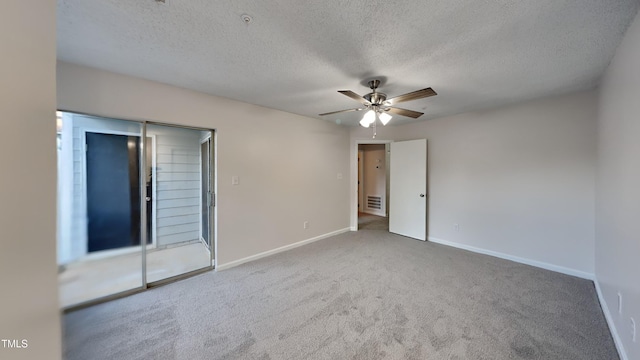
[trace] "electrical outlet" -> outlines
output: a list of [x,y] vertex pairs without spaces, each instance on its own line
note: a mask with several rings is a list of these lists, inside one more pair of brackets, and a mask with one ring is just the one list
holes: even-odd
[[341,173],[337,173],[337,179],[339,180],[343,179],[343,174]]
[[622,314],[622,295],[619,291],[617,294],[618,304],[618,313],[621,314]]
[[238,185],[239,183],[239,177],[237,176],[232,176],[232,185]]
[[633,317],[630,318],[631,328],[631,334],[632,340],[635,344],[636,340],[636,326],[635,321]]
[[456,223],[453,225],[454,231],[459,232],[460,229],[459,224]]
[[304,221],[303,223],[303,227],[304,229],[308,229],[309,227],[309,223],[308,221]]

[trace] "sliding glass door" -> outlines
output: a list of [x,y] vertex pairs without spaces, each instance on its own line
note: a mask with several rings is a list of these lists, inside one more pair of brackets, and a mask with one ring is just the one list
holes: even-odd
[[207,230],[205,235],[201,229],[209,229],[210,218],[210,203],[201,196],[203,189],[208,189],[210,181],[210,153],[201,153],[201,142],[211,138],[211,131],[188,129],[162,125],[150,124],[147,128],[147,135],[155,138],[154,165],[151,169],[152,204],[149,216],[155,220],[155,246],[147,251],[146,262],[146,274],[148,283],[158,281],[210,266],[212,255],[207,242],[210,236]]
[[149,284],[174,278],[196,270],[212,268],[212,187],[211,145],[207,145],[208,152],[203,152],[202,144],[211,144],[213,131],[117,120],[65,112],[58,112],[58,229],[57,234],[60,294],[62,307],[66,308],[146,288]]

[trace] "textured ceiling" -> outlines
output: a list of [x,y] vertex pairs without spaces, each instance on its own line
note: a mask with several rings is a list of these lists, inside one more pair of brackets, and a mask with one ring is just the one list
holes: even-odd
[[[389,1],[355,0],[280,0],[264,1],[168,0],[164,3],[148,0],[58,0],[58,56],[60,60],[139,77],[316,118],[319,113],[357,107],[358,103],[336,92],[347,88],[362,95],[368,92],[365,80],[379,77],[384,81],[379,90],[391,97],[426,87],[435,88],[439,96],[404,103],[398,106],[426,113],[420,120],[595,87],[638,8],[638,0],[543,0],[533,1],[483,0],[393,0]],[[361,118],[361,112],[324,117],[328,121],[354,125]],[[398,124],[414,120],[395,115],[392,123]],[[253,21],[246,25],[241,18],[242,13],[252,15]]]

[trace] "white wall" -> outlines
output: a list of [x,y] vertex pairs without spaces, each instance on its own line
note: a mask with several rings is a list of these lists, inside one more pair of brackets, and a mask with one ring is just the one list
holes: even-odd
[[[364,144],[359,146],[363,151],[363,177],[364,194],[362,211],[368,213],[380,216],[386,216],[386,153],[384,144]],[[375,196],[381,198],[381,209],[370,208],[367,199],[368,196]]]
[[[349,228],[349,189],[347,175],[349,168],[349,136],[348,129],[331,123],[131,77],[65,63],[58,63],[58,105],[60,109],[110,117],[137,120],[147,120],[217,129],[218,192],[217,203],[218,223],[217,266],[324,234]],[[231,185],[232,176],[239,176],[239,185]],[[309,229],[303,229],[303,221],[309,221]],[[338,172],[344,174],[343,179],[337,179]]]
[[56,58],[56,1],[38,1],[8,0],[3,2],[0,14],[0,106],[2,121],[0,140],[2,174],[0,178],[0,311],[0,339],[27,340],[28,347],[24,349],[5,349],[0,345],[0,359],[61,359],[60,324],[57,292],[56,237],[56,115],[55,70]]
[[[469,113],[411,124],[378,128],[378,139],[403,140],[428,138],[428,235],[430,239],[502,254],[587,278],[593,275],[594,219],[594,196],[596,120],[596,93],[592,91],[567,96],[538,100],[499,109]],[[352,147],[357,140],[371,138],[371,129],[353,128],[351,134]],[[453,224],[459,224],[460,231],[455,232]]]
[[[605,314],[609,315],[609,319],[614,325],[614,331],[627,354],[627,359],[640,359],[640,100],[640,20],[637,16],[617,50],[616,54],[604,76],[600,91],[598,126],[598,148],[596,214],[595,265],[596,279],[606,304]],[[631,342],[630,317],[635,318],[638,335],[636,342]],[[622,312],[618,314],[617,303],[617,292],[622,293]]]

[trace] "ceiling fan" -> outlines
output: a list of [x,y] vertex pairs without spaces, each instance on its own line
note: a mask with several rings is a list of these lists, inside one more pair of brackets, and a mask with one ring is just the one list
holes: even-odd
[[360,125],[367,128],[371,125],[376,125],[376,119],[377,117],[384,126],[390,121],[392,117],[389,113],[409,117],[414,119],[420,117],[424,113],[405,109],[392,106],[394,105],[403,102],[424,98],[437,95],[437,93],[431,88],[427,88],[401,95],[388,99],[386,94],[376,91],[380,84],[380,80],[372,80],[367,83],[373,92],[361,96],[350,90],[339,90],[338,92],[343,94],[361,103],[365,107],[337,111],[320,114],[318,116],[323,116],[346,112],[368,110],[360,121]]

